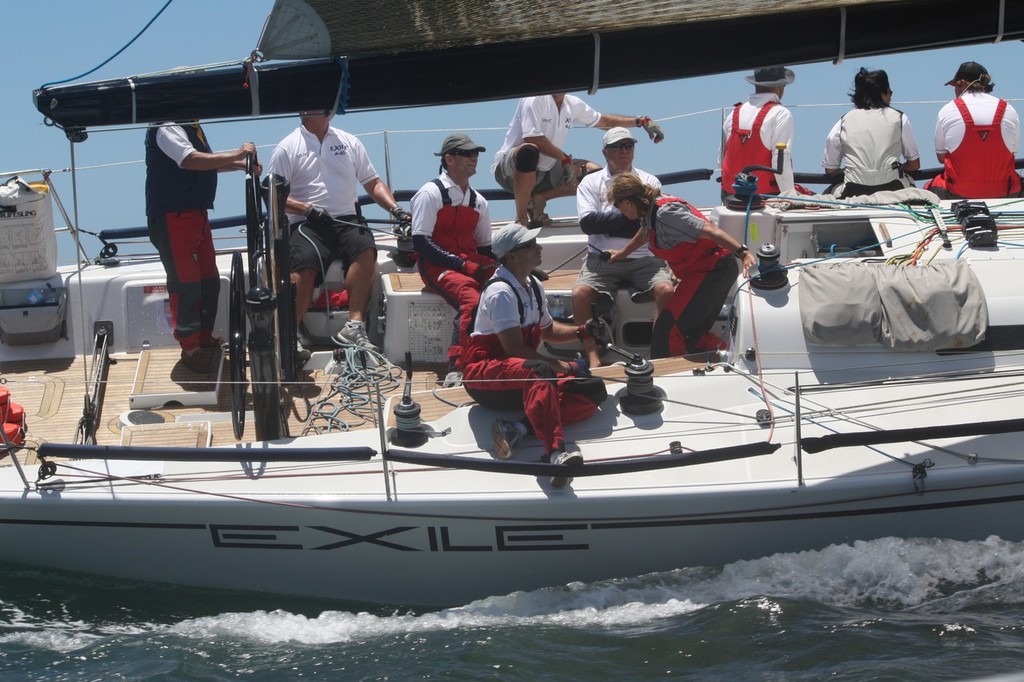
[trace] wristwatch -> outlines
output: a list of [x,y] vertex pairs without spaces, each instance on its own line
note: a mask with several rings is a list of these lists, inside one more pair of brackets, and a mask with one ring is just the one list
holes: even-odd
[[734,254],[737,258],[742,259],[744,255],[750,250],[746,245],[742,245],[734,251]]

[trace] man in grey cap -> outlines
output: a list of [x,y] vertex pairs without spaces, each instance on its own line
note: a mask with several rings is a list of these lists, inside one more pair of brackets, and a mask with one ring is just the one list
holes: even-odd
[[925,188],[945,199],[1018,197],[1022,192],[1022,181],[1015,169],[1015,155],[1019,144],[1020,128],[1018,113],[1009,103],[991,94],[995,85],[986,69],[979,63],[971,61],[961,64],[953,78],[945,84],[955,88],[955,99],[940,109],[935,128],[935,147],[938,160],[945,166],[943,172],[926,184]]
[[[607,166],[603,170],[590,174],[581,181],[577,193],[577,210],[580,228],[588,236],[587,255],[572,293],[573,318],[577,320],[589,319],[592,304],[604,297],[613,300],[618,288],[629,287],[632,301],[639,302],[653,299],[659,312],[673,295],[672,275],[664,261],[657,257],[644,245],[619,262],[603,261],[603,253],[622,250],[640,228],[640,221],[626,218],[618,208],[608,203],[606,195],[613,178],[622,173],[634,173],[646,184],[661,189],[661,182],[654,176],[633,166],[636,138],[624,127],[614,127],[604,135],[602,152]],[[585,340],[583,344],[590,366],[600,366],[600,355],[597,345],[591,340]]]
[[[593,415],[607,396],[603,381],[590,376],[586,361],[581,358],[567,362],[542,355],[538,350],[541,342],[564,343],[603,332],[593,321],[577,327],[553,320],[548,310],[543,286],[530,273],[541,264],[541,247],[536,241],[541,229],[530,229],[513,222],[498,231],[492,243],[492,249],[500,264],[493,278],[485,284],[462,358],[466,391],[483,407],[506,410],[523,409],[526,415],[519,421],[494,420],[492,430],[497,458],[509,458],[529,434],[535,435],[543,447],[540,459],[546,462],[576,466],[583,464],[583,456],[577,451],[567,450],[563,425],[584,420]],[[568,484],[569,477],[560,475],[551,478],[552,487],[559,488]]]
[[733,183],[743,168],[754,165],[777,167],[778,145],[785,144],[786,148],[783,172],[778,175],[764,171],[754,172],[758,179],[757,193],[771,195],[792,191],[794,187],[792,164],[793,119],[791,113],[781,103],[785,87],[795,80],[794,71],[781,66],[758,68],[746,80],[755,86],[755,92],[743,103],[736,104],[723,123],[723,150],[721,158],[723,200],[734,194]]
[[426,287],[439,295],[457,311],[453,324],[453,334],[448,356],[449,370],[444,382],[445,386],[457,386],[461,380],[458,363],[462,340],[467,336],[466,327],[479,300],[481,284],[487,280],[496,265],[491,248],[491,226],[487,200],[470,187],[469,180],[476,172],[480,152],[486,151],[465,134],[452,134],[445,139],[436,155],[441,158],[440,175],[422,186],[411,200],[413,247],[418,256],[417,267]]

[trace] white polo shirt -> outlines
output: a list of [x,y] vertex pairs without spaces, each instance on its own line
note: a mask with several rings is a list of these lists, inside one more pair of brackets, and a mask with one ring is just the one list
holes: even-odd
[[[570,127],[575,124],[593,128],[601,118],[601,114],[574,95],[566,94],[560,110],[555,104],[554,98],[550,95],[531,97],[520,99],[508,129],[502,146],[496,154],[492,171],[497,167],[508,152],[522,144],[526,137],[544,136],[558,148],[563,149]],[[538,163],[538,170],[548,171],[560,160],[541,154]]]
[[[267,173],[274,173],[287,179],[290,184],[290,197],[302,202],[324,207],[331,215],[350,215],[354,213],[360,189],[368,182],[379,177],[368,157],[365,147],[355,136],[330,126],[322,144],[316,136],[301,125],[275,146]],[[304,220],[302,213],[288,213],[292,223]]]

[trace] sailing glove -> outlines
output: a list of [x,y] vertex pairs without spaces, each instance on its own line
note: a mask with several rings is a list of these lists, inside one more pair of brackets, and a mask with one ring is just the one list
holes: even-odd
[[392,217],[402,226],[411,225],[412,219],[411,213],[400,206],[396,204],[396,206],[390,210]]
[[605,319],[601,317],[588,319],[582,327],[584,335],[589,336],[594,339],[599,346],[603,346],[610,342],[610,329]]
[[328,228],[333,227],[335,222],[332,216],[324,208],[314,205],[310,205],[305,212],[306,222],[315,227],[320,228]]
[[590,376],[589,362],[583,357],[578,357],[568,362],[568,374],[577,377],[586,377]]
[[647,133],[652,141],[656,144],[664,140],[665,136],[661,127],[654,120],[646,116],[639,117],[639,124]]

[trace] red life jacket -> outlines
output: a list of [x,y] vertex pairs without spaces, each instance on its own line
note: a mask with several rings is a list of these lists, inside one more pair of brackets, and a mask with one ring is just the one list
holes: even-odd
[[[763,144],[760,133],[763,122],[768,113],[778,103],[769,102],[762,106],[749,130],[742,130],[739,125],[739,117],[742,104],[737,104],[733,109],[731,133],[726,142],[722,165],[722,190],[729,194],[734,194],[732,185],[739,173],[746,167],[754,165],[772,166],[772,150]],[[758,194],[778,194],[780,190],[774,173],[763,171],[754,171],[754,175],[758,178]]]
[[[463,368],[468,364],[488,359],[503,359],[507,358],[497,334],[483,334],[475,335],[471,334],[460,357],[460,363]],[[487,287],[499,282],[509,286],[516,296],[519,307],[521,331],[523,341],[526,346],[536,349],[540,344],[540,327],[539,323],[523,326],[525,319],[525,305],[519,297],[518,289],[504,278],[496,276],[486,282],[481,289],[481,299]],[[543,295],[539,286],[532,275],[528,278],[539,310],[543,311]],[[477,309],[473,309],[473,319],[468,327],[471,333],[475,325]]]
[[[654,255],[665,260],[677,278],[696,272],[705,272],[711,270],[721,258],[732,257],[731,253],[708,238],[700,238],[694,242],[682,242],[670,248],[659,247],[656,241],[656,231],[652,226],[649,238],[649,247]],[[682,203],[696,216],[708,223],[707,219],[701,212],[686,201],[676,197],[665,195],[656,200],[655,216],[658,208],[668,203]]]
[[[438,178],[431,180],[441,192],[442,206],[438,213],[431,239],[440,248],[467,260],[483,265],[492,264],[493,260],[478,253],[478,245],[475,236],[475,231],[480,215],[476,207],[477,194],[471,187],[469,191],[469,203],[464,206],[454,206],[448,190]],[[445,269],[424,259],[422,264],[427,271],[435,277]]]
[[1013,151],[1007,148],[1001,132],[1001,124],[1007,105],[1006,100],[1000,100],[991,125],[976,125],[967,106],[961,98],[953,100],[965,123],[964,137],[960,145],[953,151],[947,153],[944,160],[944,171],[925,186],[943,188],[950,192],[966,198],[999,198],[1015,195],[1021,191],[1021,180],[1014,167],[1015,161]]

